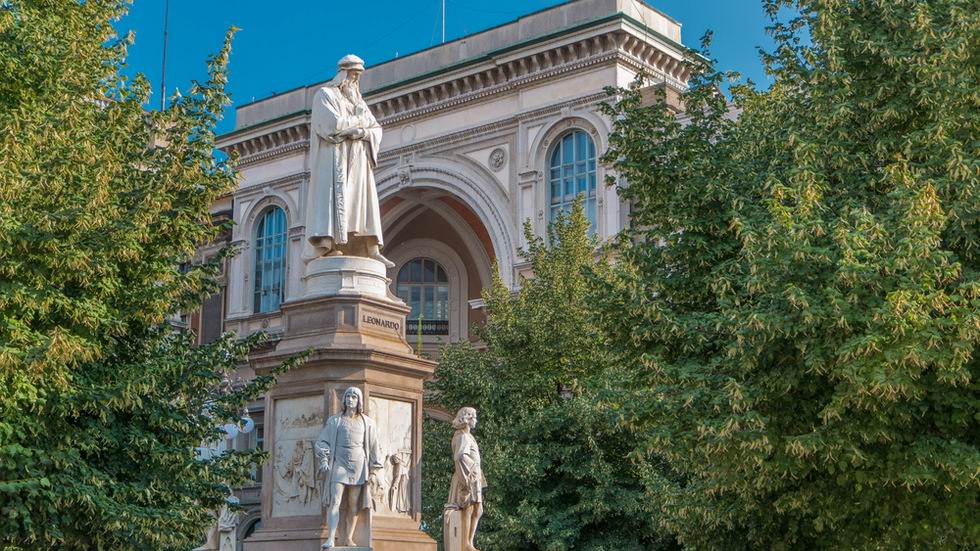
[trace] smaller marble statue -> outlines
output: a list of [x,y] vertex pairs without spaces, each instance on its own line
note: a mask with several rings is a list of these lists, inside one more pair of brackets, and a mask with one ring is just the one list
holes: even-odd
[[240,518],[239,512],[233,508],[239,506],[239,499],[230,493],[225,503],[220,510],[212,511],[216,521],[211,524],[206,535],[206,542],[200,547],[194,549],[194,551],[225,551],[227,547],[226,542],[231,541],[230,551],[234,551],[235,534]]
[[391,456],[390,461],[392,465],[392,476],[391,487],[389,493],[389,509],[394,512],[406,513],[410,512],[410,507],[408,495],[409,477],[406,464],[399,452]]
[[446,514],[457,510],[460,514],[462,551],[478,551],[473,544],[479,521],[483,513],[483,490],[487,485],[482,469],[479,447],[472,433],[477,423],[477,411],[471,407],[463,407],[458,412],[453,422],[454,434],[452,441],[453,460],[455,468],[450,487],[446,508]]
[[[326,550],[334,547],[338,526],[343,516],[344,546],[355,546],[354,536],[359,516],[369,521],[372,504],[372,497],[368,482],[383,468],[375,423],[363,413],[364,398],[359,388],[351,387],[344,392],[342,413],[329,418],[320,433],[315,446],[321,470],[326,476],[324,490],[321,495],[327,508],[328,537],[321,547]],[[342,500],[346,497],[348,506],[346,511],[341,511]],[[365,540],[360,545],[370,545],[369,535]]]

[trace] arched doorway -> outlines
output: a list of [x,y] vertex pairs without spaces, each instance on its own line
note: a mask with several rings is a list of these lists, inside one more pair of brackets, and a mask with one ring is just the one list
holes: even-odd
[[442,344],[470,339],[470,326],[483,321],[481,292],[489,284],[495,253],[490,235],[475,212],[453,196],[443,191],[429,188],[404,189],[386,198],[382,205],[382,219],[386,243],[385,255],[397,265],[388,272],[395,290],[413,309],[407,324],[406,339],[414,346],[422,344],[422,352],[436,358]]

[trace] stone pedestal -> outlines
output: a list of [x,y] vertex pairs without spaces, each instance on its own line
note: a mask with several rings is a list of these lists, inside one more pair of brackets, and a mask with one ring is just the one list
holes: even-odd
[[461,513],[458,509],[448,509],[444,510],[443,525],[444,544],[443,551],[463,551],[463,545],[465,530]]
[[384,297],[388,296],[388,280],[385,265],[379,261],[369,258],[353,256],[330,256],[314,259],[307,264],[307,275],[303,278],[307,297],[340,295]]
[[343,392],[353,385],[363,391],[367,415],[376,422],[384,466],[381,485],[371,489],[373,514],[358,522],[354,542],[363,547],[334,548],[382,551],[435,551],[437,543],[419,529],[421,518],[421,468],[422,384],[432,375],[435,363],[416,356],[404,338],[405,318],[410,308],[388,292],[382,263],[371,259],[341,256],[315,260],[307,267],[307,297],[282,304],[284,334],[273,350],[253,353],[250,359],[258,375],[269,371],[286,358],[309,349],[313,355],[305,365],[280,375],[276,386],[266,396],[264,447],[272,455],[263,468],[262,527],[244,542],[245,551],[318,551],[326,535],[325,510],[321,500],[323,477],[317,472],[313,444],[327,417],[341,411]]

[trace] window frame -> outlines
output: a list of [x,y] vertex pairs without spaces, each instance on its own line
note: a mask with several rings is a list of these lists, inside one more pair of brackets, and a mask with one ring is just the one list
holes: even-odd
[[[449,270],[436,259],[430,256],[415,256],[402,264],[395,275],[395,293],[412,308],[411,290],[419,289],[419,311],[424,314],[426,304],[430,302],[434,305],[430,308],[434,313],[439,309],[437,305],[442,301],[442,311],[445,316],[438,318],[427,318],[423,316],[423,335],[444,336],[450,336],[452,282],[449,274]],[[409,326],[411,321],[417,322],[419,318],[410,312],[406,317],[406,335],[410,337],[417,334],[417,329],[413,331]],[[433,281],[425,281],[425,262],[431,262],[433,266]],[[441,327],[429,331],[425,331],[425,322],[438,322]],[[417,282],[411,273],[412,268],[417,262],[419,267],[419,277]],[[402,274],[409,269],[408,281],[402,281]],[[426,289],[432,289],[432,300],[426,298]],[[403,285],[409,289],[407,296],[402,296],[402,289]],[[444,290],[442,294],[444,298],[439,299],[440,289]],[[440,281],[440,274],[444,280]]]
[[[256,220],[252,236],[253,253],[251,270],[252,280],[251,306],[253,314],[268,314],[280,311],[281,304],[285,301],[287,280],[288,262],[288,219],[285,208],[277,204],[272,204],[263,209],[255,219]],[[282,254],[278,259],[279,265],[279,297],[274,306],[268,307],[262,304],[263,282],[262,275],[267,271],[259,268],[261,262],[274,263],[276,259],[263,261],[262,256],[267,247],[281,247]],[[265,229],[266,218],[276,213],[281,213],[281,231],[263,236],[259,234]],[[272,245],[267,245],[259,240],[274,239]],[[270,291],[276,289],[274,284],[269,287]],[[271,273],[276,273],[272,268]]]
[[[571,127],[556,135],[545,155],[545,171],[544,210],[546,214],[546,226],[553,222],[558,212],[569,212],[572,205],[579,195],[586,194],[584,207],[586,215],[590,221],[590,235],[598,235],[600,222],[600,197],[598,151],[596,141],[587,129],[579,127]],[[585,149],[584,156],[578,157],[579,148],[583,145]],[[560,200],[555,200],[555,190],[559,192]],[[566,142],[571,148],[566,156]],[[584,144],[579,144],[579,137],[584,138]]]

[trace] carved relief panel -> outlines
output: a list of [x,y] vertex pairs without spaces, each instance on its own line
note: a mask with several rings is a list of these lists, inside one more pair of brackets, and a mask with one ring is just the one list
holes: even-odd
[[412,514],[412,494],[413,426],[413,403],[377,397],[370,397],[369,402],[369,415],[376,421],[384,469],[370,485],[375,514],[408,516]]
[[287,516],[318,515],[321,509],[320,496],[321,487],[313,445],[324,423],[323,399],[322,395],[277,399],[275,406],[276,410],[275,443],[273,450],[273,489],[272,516],[282,517]]

